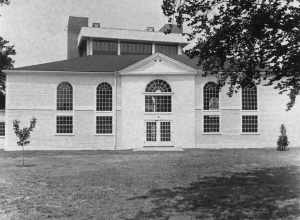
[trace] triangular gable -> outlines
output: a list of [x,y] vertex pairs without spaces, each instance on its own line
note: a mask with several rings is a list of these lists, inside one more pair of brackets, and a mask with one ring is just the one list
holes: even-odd
[[152,55],[132,65],[131,65],[120,71],[119,71],[121,75],[133,75],[154,74],[196,74],[197,70],[185,64],[160,53],[156,53]]

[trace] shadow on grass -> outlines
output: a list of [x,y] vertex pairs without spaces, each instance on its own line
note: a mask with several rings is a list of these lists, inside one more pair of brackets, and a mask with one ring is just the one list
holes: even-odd
[[225,177],[207,177],[202,179],[198,182],[191,183],[188,187],[179,187],[171,189],[156,189],[150,190],[147,194],[129,199],[130,200],[136,200],[149,201],[151,205],[140,210],[131,220],[146,219],[174,219],[169,216],[183,216],[175,219],[228,219],[232,220],[237,219],[294,219],[300,215],[299,199],[300,197],[300,167],[292,167],[270,168],[266,169],[256,170],[246,173],[236,173],[231,176]]
[[19,168],[25,167],[23,168],[30,167],[34,167],[38,165],[34,164],[25,164],[24,166],[19,164],[20,165],[16,165],[16,167],[21,167]]

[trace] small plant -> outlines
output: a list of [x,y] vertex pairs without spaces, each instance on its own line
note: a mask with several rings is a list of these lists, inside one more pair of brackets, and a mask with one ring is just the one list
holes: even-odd
[[277,144],[277,150],[280,151],[287,151],[288,149],[289,142],[288,139],[286,132],[286,128],[285,128],[284,124],[281,124],[280,129],[280,133],[282,134],[278,137]]
[[36,118],[33,117],[30,122],[30,126],[29,127],[25,127],[21,129],[20,128],[20,121],[18,120],[14,120],[13,123],[13,128],[16,135],[18,139],[17,144],[22,147],[22,165],[24,168],[24,146],[30,143],[29,139],[31,134],[31,133],[35,127],[36,123]]

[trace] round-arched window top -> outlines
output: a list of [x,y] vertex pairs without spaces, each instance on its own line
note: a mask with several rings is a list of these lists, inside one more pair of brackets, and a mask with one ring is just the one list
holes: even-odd
[[96,93],[96,110],[99,111],[112,111],[112,88],[110,84],[106,82],[102,82],[97,86]]
[[212,110],[219,109],[219,89],[217,84],[213,82],[210,82],[206,83],[203,89],[203,94],[204,110]]
[[146,87],[146,92],[170,92],[172,91],[170,86],[166,81],[158,79],[151,81]]
[[242,109],[245,110],[257,110],[257,88],[255,84],[254,83],[250,83],[242,88]]
[[59,84],[57,88],[57,110],[61,110],[66,111],[73,110],[73,91],[72,86],[70,83],[66,82],[63,82]]

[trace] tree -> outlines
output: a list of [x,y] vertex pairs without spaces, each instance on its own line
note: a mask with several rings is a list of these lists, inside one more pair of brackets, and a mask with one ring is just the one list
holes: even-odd
[[[0,35],[0,92],[3,96],[5,93],[5,83],[6,79],[5,74],[1,71],[4,69],[11,69],[13,68],[13,64],[14,62],[11,56],[16,54],[14,47],[15,46],[9,45],[9,41],[8,41],[4,39]],[[4,4],[8,5],[9,4],[9,0],[0,0],[0,6],[2,6]]]
[[169,17],[170,23],[174,18],[179,27],[185,25],[187,30],[184,34],[192,44],[191,48],[186,50],[186,54],[192,58],[198,57],[205,74],[212,74],[217,76],[220,86],[223,86],[227,81],[230,85],[228,93],[230,95],[238,91],[240,87],[244,86],[251,82],[262,83],[267,86],[273,86],[280,94],[287,93],[289,97],[289,101],[287,104],[287,110],[291,109],[295,103],[296,98],[300,90],[300,0],[191,0],[163,0],[162,9],[164,14]]
[[36,123],[36,118],[32,118],[30,122],[30,126],[29,127],[25,127],[21,129],[20,128],[20,121],[18,120],[14,120],[13,123],[13,128],[16,135],[18,139],[17,144],[22,147],[22,166],[24,166],[24,146],[30,143],[29,139],[31,134],[31,133],[35,127]]
[[284,125],[285,124],[281,124],[280,131],[281,135],[278,137],[277,144],[277,150],[280,151],[284,151],[288,150],[289,141],[288,140],[286,129]]

